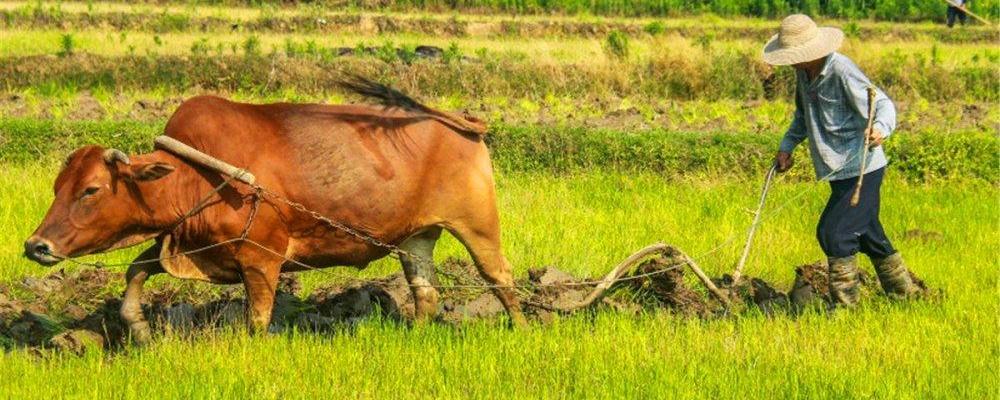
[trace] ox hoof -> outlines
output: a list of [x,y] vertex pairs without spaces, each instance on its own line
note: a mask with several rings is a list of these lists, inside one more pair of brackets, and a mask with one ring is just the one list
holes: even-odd
[[143,321],[130,324],[130,331],[133,342],[138,345],[142,345],[149,344],[152,340],[152,335],[151,330],[149,325],[146,321]]
[[529,324],[527,320],[522,313],[511,314],[510,319],[511,323],[511,327],[516,330],[523,330],[529,328]]

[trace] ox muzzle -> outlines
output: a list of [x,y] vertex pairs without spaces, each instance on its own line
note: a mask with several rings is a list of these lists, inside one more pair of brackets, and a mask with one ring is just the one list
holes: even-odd
[[58,263],[63,259],[57,256],[56,256],[51,242],[37,236],[31,236],[24,244],[24,254],[27,258],[44,266],[51,266]]

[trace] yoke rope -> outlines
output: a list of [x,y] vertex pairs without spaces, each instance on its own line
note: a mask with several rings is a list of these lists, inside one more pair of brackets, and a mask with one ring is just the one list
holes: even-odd
[[[100,268],[158,263],[162,261],[195,254],[235,243],[247,243],[287,262],[312,271],[317,271],[336,278],[343,279],[351,283],[367,282],[367,280],[344,274],[339,274],[327,269],[310,265],[291,258],[248,237],[251,228],[261,202],[266,197],[279,201],[328,225],[375,246],[383,248],[398,257],[409,257],[415,260],[433,262],[403,249],[398,246],[384,242],[366,233],[334,220],[306,207],[302,204],[285,198],[255,183],[242,182],[254,190],[253,194],[245,195],[254,197],[249,216],[240,236],[194,249],[154,258],[121,263],[88,262],[49,253],[50,256],[82,266]],[[609,284],[608,278],[600,280],[587,280],[572,282],[547,284],[511,285],[478,284],[424,285],[407,285],[413,287],[430,287],[443,290],[472,289],[498,289],[502,288],[523,289],[546,287],[576,287]],[[666,273],[690,264],[695,269],[694,262],[715,253],[732,244],[738,237],[738,233],[734,232],[725,240],[706,251],[693,257],[684,255],[685,260],[655,271],[615,278],[611,283],[615,283],[641,279]],[[233,174],[199,200],[193,208],[181,216],[170,231],[174,231],[187,219],[199,213],[209,206],[208,200],[240,177]],[[815,185],[800,191],[765,215],[758,210],[757,215],[747,229],[751,232],[765,220],[775,216],[791,203],[813,190]],[[856,153],[846,159],[843,166],[834,170],[818,180],[824,181],[844,169],[857,155]],[[768,173],[767,182],[763,190],[762,197],[766,194],[775,170],[772,166]]]

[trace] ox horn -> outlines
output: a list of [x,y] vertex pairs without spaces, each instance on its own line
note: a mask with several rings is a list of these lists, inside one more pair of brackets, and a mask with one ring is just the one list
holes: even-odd
[[103,158],[107,164],[114,164],[116,161],[121,162],[126,165],[130,165],[131,162],[127,154],[120,150],[111,148],[104,151]]

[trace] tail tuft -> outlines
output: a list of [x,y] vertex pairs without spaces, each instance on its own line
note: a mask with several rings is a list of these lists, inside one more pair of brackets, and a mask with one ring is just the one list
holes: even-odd
[[464,133],[468,133],[480,136],[485,136],[487,129],[485,122],[466,113],[459,115],[430,108],[398,90],[356,74],[347,74],[347,78],[336,81],[337,85],[344,90],[366,98],[375,100],[381,105],[388,108],[398,108],[423,113]]

